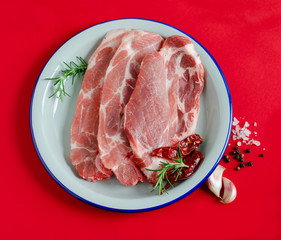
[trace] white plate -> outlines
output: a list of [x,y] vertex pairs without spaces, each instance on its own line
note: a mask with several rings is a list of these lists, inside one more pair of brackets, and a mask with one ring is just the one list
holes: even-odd
[[[187,34],[176,28],[159,22],[142,19],[119,19],[98,24],[79,33],[70,39],[59,48],[48,61],[38,79],[33,94],[30,111],[30,121],[31,131],[35,147],[39,157],[44,166],[57,183],[72,195],[85,202],[95,206],[114,211],[131,212],[146,211],[155,209],[169,205],[187,196],[200,186],[204,182],[217,166],[228,144],[232,122],[232,107],[230,94],[227,83],[220,68],[208,51],[199,43]],[[202,136],[204,141],[200,148],[205,158],[199,168],[190,178],[174,188],[170,189],[168,195],[157,196],[157,191],[151,192],[152,186],[146,183],[131,187],[121,185],[114,177],[108,180],[93,182],[87,182],[79,177],[71,163],[70,156],[70,130],[75,110],[76,101],[81,85],[81,79],[72,87],[69,80],[66,91],[71,94],[71,98],[65,97],[63,103],[55,98],[48,99],[53,90],[52,82],[44,80],[45,78],[57,76],[63,67],[63,61],[69,62],[77,56],[81,56],[87,60],[107,32],[119,28],[134,28],[154,32],[166,37],[173,35],[181,35],[189,37],[194,44],[197,51],[200,55],[206,71],[205,87],[201,96],[199,121],[196,132]]]

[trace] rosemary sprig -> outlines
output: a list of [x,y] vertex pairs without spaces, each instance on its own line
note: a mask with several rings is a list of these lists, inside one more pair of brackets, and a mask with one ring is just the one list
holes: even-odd
[[58,77],[52,78],[47,78],[44,80],[50,80],[54,81],[54,86],[56,86],[56,89],[53,94],[48,97],[50,98],[54,96],[58,93],[59,93],[59,97],[62,102],[63,102],[63,96],[70,96],[65,90],[65,85],[64,87],[65,80],[67,80],[70,76],[72,79],[72,85],[74,84],[74,80],[77,75],[80,79],[80,76],[84,74],[86,70],[88,65],[86,61],[81,57],[78,57],[77,55],[78,64],[73,61],[72,61],[68,64],[64,62],[63,62],[66,66],[67,67],[63,70],[61,70],[62,75]]
[[166,180],[169,184],[169,185],[173,187],[173,186],[170,180],[169,181],[168,173],[175,174],[173,173],[177,172],[176,178],[175,178],[174,182],[176,182],[182,169],[182,168],[186,167],[186,168],[190,167],[188,165],[184,164],[182,157],[181,151],[179,145],[177,153],[177,158],[175,159],[171,159],[176,162],[174,162],[166,161],[168,162],[163,162],[161,161],[159,165],[163,168],[157,169],[147,169],[145,170],[154,171],[159,171],[159,174],[157,175],[158,179],[152,190],[152,193],[158,186],[159,188],[159,195],[160,195],[164,192],[166,192],[168,194],[167,190],[164,185],[164,181]]

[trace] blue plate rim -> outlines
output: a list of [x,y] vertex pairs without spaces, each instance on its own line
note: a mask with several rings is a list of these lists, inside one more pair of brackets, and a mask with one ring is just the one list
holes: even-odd
[[[90,205],[98,208],[115,212],[132,213],[141,212],[145,212],[159,209],[168,206],[181,200],[189,195],[201,186],[205,182],[215,169],[219,163],[227,147],[230,138],[232,125],[233,113],[232,101],[230,91],[225,77],[222,71],[217,62],[207,49],[199,42],[194,38],[185,32],[178,28],[166,23],[155,20],[143,18],[119,18],[101,22],[93,25],[79,32],[71,37],[60,46],[52,55],[46,63],[40,73],[35,84],[32,95],[31,99],[30,110],[29,119],[30,117],[30,129],[34,147],[40,160],[44,167],[53,179],[67,192],[76,198]],[[196,186],[186,193],[175,199],[164,204],[152,207],[139,209],[124,209],[112,208],[100,205],[89,201],[81,197],[73,192],[59,181],[56,177],[50,170],[42,157],[37,145],[34,134],[32,118],[32,111],[34,96],[35,91],[39,80],[43,71],[50,60],[52,59],[53,55],[69,41],[76,36],[90,28],[107,23],[112,22],[119,21],[121,20],[140,20],[154,22],[165,25],[169,27],[173,28],[181,32],[189,37],[204,49],[205,52],[209,55],[219,71],[222,78],[223,79],[229,102],[230,116],[230,120],[227,134],[224,145],[220,154],[216,162],[212,168],[209,172]]]

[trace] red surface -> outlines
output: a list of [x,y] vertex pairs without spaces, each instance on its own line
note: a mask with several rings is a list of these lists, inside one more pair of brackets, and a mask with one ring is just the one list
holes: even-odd
[[[280,101],[281,75],[281,1],[224,1],[220,0],[214,1],[201,0],[193,1],[150,1],[144,0],[139,2],[125,1],[86,1],[63,1],[59,0],[39,1],[31,0],[23,1],[15,0],[2,3],[0,19],[1,23],[1,73],[2,77],[1,100],[1,182],[1,222],[0,227],[1,239],[18,239],[25,237],[32,239],[117,239],[165,239],[179,238],[184,239],[281,239],[281,163],[279,150],[281,107]],[[229,205],[220,204],[203,186],[184,199],[170,206],[151,212],[128,214],[105,211],[86,204],[73,197],[64,190],[51,178],[42,165],[33,146],[29,126],[29,108],[32,92],[38,76],[47,61],[58,47],[75,34],[88,27],[103,21],[125,17],[133,17],[146,18],[161,21],[179,28],[191,35],[206,47],[221,66],[229,85],[232,97],[234,116],[243,117],[251,123],[257,122],[257,140],[261,140],[262,145],[253,149],[251,155],[247,155],[254,163],[253,167],[244,169],[238,172],[234,170],[235,162],[223,165],[227,167],[224,175],[235,183],[238,193],[237,199]],[[265,158],[257,157],[264,147]]]

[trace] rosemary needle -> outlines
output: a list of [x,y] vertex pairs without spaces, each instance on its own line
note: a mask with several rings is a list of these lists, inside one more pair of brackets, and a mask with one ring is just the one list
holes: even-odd
[[56,88],[56,89],[53,94],[48,97],[50,98],[54,96],[55,96],[58,92],[60,100],[63,101],[63,96],[70,96],[65,90],[64,82],[70,77],[72,78],[72,85],[74,84],[74,80],[77,75],[80,79],[80,76],[84,74],[88,66],[87,62],[81,57],[78,57],[77,55],[78,64],[73,61],[71,61],[68,65],[66,62],[62,62],[65,64],[66,68],[62,70],[61,71],[62,75],[58,77],[52,78],[47,78],[44,80],[50,80],[54,81],[54,85]]
[[177,153],[177,158],[175,159],[171,159],[175,162],[166,161],[168,162],[163,162],[161,161],[159,165],[163,168],[157,169],[147,169],[145,170],[154,171],[159,171],[159,173],[157,176],[157,181],[152,190],[152,191],[156,190],[157,187],[159,187],[159,195],[160,195],[164,192],[168,193],[164,185],[164,180],[166,180],[169,184],[169,185],[173,187],[173,186],[169,179],[168,174],[170,171],[173,175],[176,171],[177,173],[176,177],[174,181],[175,182],[176,182],[182,169],[182,168],[186,167],[186,168],[190,167],[188,165],[184,164],[182,157],[181,151],[179,146]]

